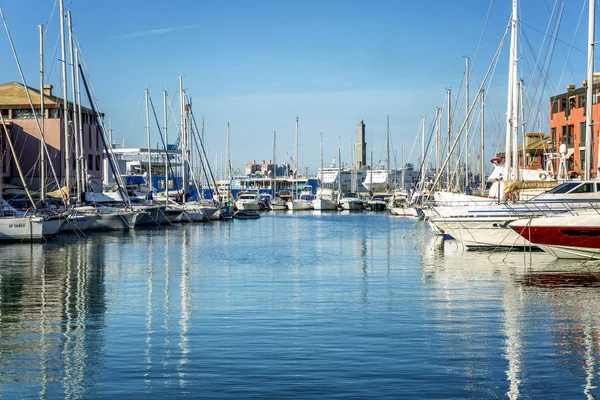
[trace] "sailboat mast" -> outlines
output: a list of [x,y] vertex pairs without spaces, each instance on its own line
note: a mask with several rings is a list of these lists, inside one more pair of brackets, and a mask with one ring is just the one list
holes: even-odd
[[338,135],[338,174],[337,178],[338,182],[338,201],[341,197],[341,175],[342,171],[341,162],[341,151],[340,138]]
[[183,197],[185,200],[188,190],[187,165],[187,126],[185,114],[185,95],[183,87],[183,78],[179,76],[180,90],[180,96],[181,118],[181,162],[183,190]]
[[438,107],[436,110],[435,134],[435,171],[437,175],[439,173],[440,159],[440,154],[439,150],[440,150],[439,146],[440,142],[440,128],[441,122],[440,118],[441,114],[441,109]]
[[295,172],[295,177],[294,188],[296,192],[295,195],[293,191],[293,198],[296,198],[296,196],[298,188],[298,171],[299,167],[298,154],[298,149],[299,145],[298,141],[299,135],[299,119],[297,115],[296,120],[296,133],[295,160],[296,165]]
[[390,170],[390,147],[389,143],[390,141],[389,122],[389,115],[387,116],[386,125],[386,168],[389,174]]
[[517,99],[518,93],[516,76],[517,78],[517,0],[513,0],[512,7],[511,32],[511,41],[509,63],[509,79],[508,88],[506,133],[505,144],[505,179],[512,180],[516,179],[517,172],[515,169],[516,160],[512,159],[516,157],[516,141],[518,125],[517,122]]
[[[76,76],[75,82],[76,96],[76,101],[78,120],[77,128],[75,133],[79,138],[78,142],[80,159],[79,161],[80,177],[81,181],[80,186],[83,192],[87,191],[87,171],[84,154],[83,145],[83,138],[82,134],[83,130],[83,118],[81,104],[80,75],[78,49],[74,49]],[[110,137],[111,142],[110,145],[112,151],[112,119],[109,117],[109,126],[111,134]]]
[[484,120],[485,112],[484,114],[485,96],[485,89],[481,89],[480,97],[481,101],[480,134],[480,143],[481,147],[480,152],[480,187],[481,191],[480,195],[483,196],[485,189],[485,171],[484,152],[485,148],[484,139]]
[[319,179],[322,183],[323,177],[323,154],[322,135],[322,131],[320,134],[320,170]]
[[[452,122],[451,113],[451,89],[447,88],[447,104],[448,108],[447,123],[447,134],[448,158],[451,158],[451,146],[452,137],[451,133],[452,125],[451,127]],[[451,189],[450,167],[449,166],[446,172],[447,184],[447,190],[450,191]]]
[[277,173],[276,152],[276,131],[274,131],[273,152],[273,182],[272,186],[273,190],[273,199],[277,196],[276,192],[277,180]]
[[465,75],[466,87],[466,96],[465,94],[466,102],[466,114],[465,137],[465,190],[469,185],[469,166],[468,162],[469,146],[469,104],[470,106],[469,99],[469,57],[466,57]]
[[[44,98],[44,57],[43,34],[43,25],[38,25],[39,29],[40,51],[40,114],[41,122],[40,120],[41,138],[43,135],[45,121]],[[42,140],[40,140],[40,182],[39,186],[40,196],[40,201],[44,202],[45,196],[45,172],[46,166],[44,144]],[[0,196],[0,207],[2,207],[2,199]]]
[[228,121],[227,125],[226,146],[226,164],[227,176],[228,184],[230,184],[232,179],[231,169],[230,156],[230,124]]
[[[593,137],[593,119],[592,117],[594,89],[593,90],[594,82],[594,54],[595,32],[595,1],[590,0],[589,3],[588,40],[588,55],[587,74],[586,105],[586,124],[585,147],[585,151],[584,178],[587,180],[591,178],[591,170],[593,163],[593,155],[591,150]],[[599,154],[597,164],[598,170],[600,170],[600,156]],[[600,145],[598,150],[600,155]]]
[[78,126],[78,115],[76,111],[76,104],[75,70],[74,55],[74,49],[73,30],[71,12],[67,11],[68,21],[69,39],[71,76],[72,86],[73,112],[73,121],[72,125],[74,137],[75,153],[76,158],[75,163],[76,180],[77,200],[82,190],[81,185],[81,180],[79,164],[80,160],[79,136],[76,131]]
[[66,61],[66,55],[65,32],[64,21],[65,17],[63,0],[59,0],[61,50],[61,62],[63,98],[63,120],[64,142],[65,178],[65,184],[68,190],[69,196],[67,196],[67,204],[70,204],[71,176],[70,177],[71,163],[71,159],[70,138],[68,128],[69,118],[67,96],[67,84]]
[[425,167],[425,138],[426,120],[426,116],[423,116],[422,121],[421,143],[421,167],[420,182],[424,182],[426,168]]
[[149,91],[146,87],[145,92],[146,119],[146,125],[147,143],[148,149],[147,147],[148,165],[148,172],[147,193],[149,198],[152,194],[152,177],[151,154],[151,146],[150,133],[149,110]]
[[167,102],[168,102],[167,95],[167,91],[163,89],[163,114],[165,143],[165,204],[168,204],[169,200],[168,194],[169,188],[169,155],[168,132],[168,125]]

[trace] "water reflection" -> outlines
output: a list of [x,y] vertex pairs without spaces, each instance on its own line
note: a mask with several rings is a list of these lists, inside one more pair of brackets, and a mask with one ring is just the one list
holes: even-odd
[[[40,398],[54,397],[59,393],[66,398],[84,398],[86,389],[85,382],[102,366],[103,340],[102,327],[105,313],[103,247],[102,242],[96,242],[93,250],[90,241],[84,239],[68,245],[56,243],[44,245],[17,245],[0,247],[0,258],[2,262],[0,269],[0,371],[0,386],[7,397],[21,397],[20,393],[36,392]],[[18,386],[12,383],[21,382]]]
[[[489,339],[481,336],[476,330],[481,321],[471,329],[462,319],[467,308],[470,318],[489,318],[493,313],[485,303],[497,298],[503,315],[503,331],[505,367],[507,381],[506,396],[511,399],[523,397],[544,397],[543,393],[576,393],[578,387],[587,398],[595,398],[598,394],[596,383],[600,333],[600,267],[596,264],[574,261],[556,260],[544,253],[495,253],[466,251],[454,242],[443,242],[437,237],[430,237],[424,252],[423,278],[434,286],[441,319],[461,320],[460,332],[465,333],[462,340],[446,328],[445,338],[450,344],[450,355],[457,359],[480,359],[483,353],[466,342],[490,343],[484,346],[493,346]],[[548,370],[564,377],[560,380],[548,378]],[[564,385],[568,381],[580,382],[575,385]]]

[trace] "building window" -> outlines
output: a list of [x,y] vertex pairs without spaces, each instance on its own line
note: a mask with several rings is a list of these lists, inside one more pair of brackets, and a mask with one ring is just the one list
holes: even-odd
[[59,110],[58,108],[48,109],[48,118],[54,119],[58,119],[59,117]]
[[586,133],[586,122],[582,122],[581,124],[580,122],[580,143],[585,143]]
[[586,103],[585,101],[586,99],[585,95],[581,94],[579,95],[578,96],[578,107],[585,107]]
[[14,109],[13,112],[13,119],[31,119],[35,118],[35,115],[32,109]]
[[93,168],[93,156],[92,154],[88,154],[88,170],[92,170]]
[[554,114],[558,112],[558,101],[554,100],[552,103],[552,111],[551,109],[552,114]]
[[560,111],[564,112],[565,111],[567,110],[567,99],[565,98],[561,98],[560,101]]
[[91,128],[92,127],[88,126],[88,139],[89,139],[88,143],[88,147],[91,148],[92,148],[92,133]]
[[96,157],[96,168],[94,168],[98,171],[100,171],[100,155],[97,154]]
[[576,105],[576,100],[575,96],[571,96],[570,98],[569,96],[569,110],[573,110],[573,109],[577,108]]
[[574,125],[568,125],[568,127],[567,134],[568,132],[567,140],[567,144],[569,145],[573,145],[574,143],[574,135],[575,137]]
[[2,116],[6,118],[8,118],[9,114],[9,110],[7,109],[4,109],[0,110]]
[[551,128],[551,130],[550,139],[553,144],[557,143],[556,132],[556,128]]

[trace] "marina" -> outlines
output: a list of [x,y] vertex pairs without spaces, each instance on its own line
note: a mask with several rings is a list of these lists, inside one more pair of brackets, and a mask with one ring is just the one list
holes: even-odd
[[[26,17],[23,5],[7,4],[0,9],[6,39],[0,86],[0,398],[83,399],[126,398],[419,398],[593,399],[600,396],[600,139],[600,72],[595,71],[596,6],[600,1],[557,1],[542,14],[537,2],[441,3],[431,8],[415,2],[333,3],[198,3],[187,0],[162,10],[154,5],[106,4],[112,16],[92,16],[88,4],[55,0],[53,4],[33,8]],[[470,22],[451,27],[444,24],[458,20]]]
[[379,398],[575,398],[597,396],[599,349],[596,331],[600,323],[598,287],[600,280],[595,264],[558,261],[544,253],[468,252],[457,242],[440,240],[421,224],[379,213],[312,213],[265,213],[257,221],[218,221],[208,224],[185,224],[123,232],[107,232],[85,237],[63,236],[43,246],[24,244],[1,246],[0,337],[0,391],[5,398],[138,398],[151,396],[221,398],[235,397],[286,398],[374,397]]

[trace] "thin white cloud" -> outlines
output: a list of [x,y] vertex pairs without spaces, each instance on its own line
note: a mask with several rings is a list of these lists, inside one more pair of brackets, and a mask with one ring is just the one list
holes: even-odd
[[113,37],[123,38],[124,37],[139,37],[153,35],[158,35],[165,34],[177,31],[192,29],[198,26],[196,23],[192,25],[188,25],[176,27],[172,27],[148,30],[125,34],[114,36]]

